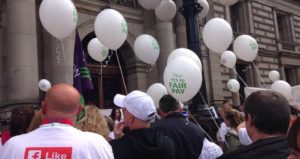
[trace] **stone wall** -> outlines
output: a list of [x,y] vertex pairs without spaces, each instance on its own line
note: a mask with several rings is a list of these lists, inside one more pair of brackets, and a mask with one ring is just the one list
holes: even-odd
[[276,38],[275,24],[273,10],[271,7],[255,2],[253,2],[252,5],[253,20],[254,26],[254,33],[258,43],[259,43],[259,49],[262,50],[273,51],[271,52],[277,51],[276,40],[275,36]]
[[[296,65],[294,61],[300,60],[300,47],[298,46],[300,42],[300,14],[296,7],[291,8],[290,6],[295,5],[285,1],[275,1],[277,2],[266,0],[255,0],[251,1],[239,2],[246,4],[243,6],[248,6],[248,11],[246,8],[244,15],[239,18],[245,18],[249,17],[250,20],[240,19],[241,23],[246,22],[247,29],[237,34],[248,34],[254,37],[257,41],[259,45],[259,51],[258,55],[254,61],[254,63],[245,63],[247,65],[250,64],[251,68],[245,73],[248,78],[246,81],[249,86],[270,88],[271,82],[268,75],[271,70],[279,70],[283,79],[285,79],[285,74],[284,70],[285,66],[292,66],[297,68],[299,64]],[[237,98],[235,94],[233,94],[228,90],[226,85],[228,80],[235,77],[234,72],[231,70],[220,65],[218,60],[219,56],[214,54],[210,51],[209,55],[211,86],[213,96],[212,97],[213,100]],[[291,19],[292,24],[291,28],[294,39],[295,50],[281,53],[281,42],[279,38],[277,19],[277,12],[287,12]],[[215,0],[212,8],[210,3],[210,9],[213,8],[213,16],[223,18],[230,21],[230,7],[224,7]],[[216,90],[220,90],[219,93],[215,93]],[[238,61],[238,63],[243,63],[243,61]],[[217,80],[221,78],[221,83]],[[231,46],[228,50],[232,50]],[[300,6],[300,3],[295,4]],[[280,56],[282,56],[280,61]],[[259,73],[256,71],[259,70]]]
[[[278,70],[281,74],[281,79],[285,80],[285,74],[284,69],[286,66],[291,67],[296,67],[300,66],[294,62],[300,60],[299,47],[297,46],[300,40],[300,23],[299,10],[290,7],[293,5],[296,6],[300,4],[300,3],[294,4],[284,1],[269,2],[268,0],[262,1],[251,1],[251,8],[253,20],[253,25],[254,35],[259,45],[259,54],[255,60],[255,65],[259,72],[257,79],[260,83],[255,86],[269,88],[272,83],[268,77],[269,72],[272,70]],[[280,13],[284,13],[289,19],[290,17],[291,26],[285,26],[286,31],[291,30],[291,39],[294,39],[289,45],[295,46],[295,49],[285,49],[281,46],[286,42],[282,40],[282,37],[279,37],[278,25],[277,16]],[[257,71],[255,70],[252,69],[252,71]]]

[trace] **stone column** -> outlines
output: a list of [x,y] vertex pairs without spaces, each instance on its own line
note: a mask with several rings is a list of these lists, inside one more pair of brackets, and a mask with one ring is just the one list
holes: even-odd
[[[6,67],[2,67],[5,66],[4,63],[6,56],[4,55],[6,51],[4,51],[3,44],[3,26],[0,20],[0,106],[2,105],[4,105],[2,104],[6,102],[6,95],[5,91],[6,85],[6,80],[3,79],[7,77],[5,75],[6,73]],[[0,16],[4,16],[2,15],[0,15]],[[0,14],[2,14],[1,12]]]
[[299,85],[300,83],[300,67],[297,67],[296,70],[296,85]]
[[143,17],[144,19],[143,24],[144,32],[145,34],[149,34],[153,36],[155,35],[154,24],[155,26],[155,18],[156,18],[155,14],[153,10],[145,10],[144,13]]
[[10,0],[6,2],[7,4],[7,70],[8,74],[7,78],[8,84],[7,90],[9,103],[26,102],[37,102],[39,98],[38,81],[37,43],[36,26],[36,13],[35,0]]
[[57,39],[53,37],[51,39],[51,47],[52,75],[52,84],[63,83],[69,83],[67,84],[73,85],[73,66],[75,37],[75,32],[73,32],[73,33],[64,39],[63,40],[63,50],[62,47],[61,42]]
[[163,82],[163,76],[164,70],[167,64],[167,59],[169,55],[175,48],[174,40],[173,27],[172,22],[166,22],[158,21],[155,28],[156,30],[156,35],[158,42],[160,46],[160,53],[157,64],[158,68],[158,73],[159,81],[162,82]]
[[146,69],[145,64],[139,61],[131,64],[131,66],[127,67],[127,85],[128,93],[133,90],[138,89],[146,92],[147,88],[148,88],[147,83],[147,77],[148,77],[146,73]]
[[[149,34],[156,38],[157,39],[155,36],[155,18],[156,18],[155,14],[153,10],[145,10],[144,13],[144,17],[143,15],[144,22],[143,26],[144,32],[145,34]],[[154,83],[157,83],[158,80],[159,82],[158,75],[157,65],[156,65],[152,67],[148,65],[148,68],[145,68],[145,66],[141,66],[144,67],[140,70],[143,70],[143,74],[145,72],[147,76],[144,78],[146,78],[146,82],[147,84],[146,89],[151,85]],[[157,61],[156,64],[158,63]],[[144,71],[147,70],[146,72]],[[138,80],[141,81],[143,80]],[[138,88],[140,89],[139,86]],[[139,76],[141,76],[140,74]]]
[[282,80],[286,81],[285,70],[284,68],[286,67],[282,64],[280,64],[279,69],[280,76],[280,80]]

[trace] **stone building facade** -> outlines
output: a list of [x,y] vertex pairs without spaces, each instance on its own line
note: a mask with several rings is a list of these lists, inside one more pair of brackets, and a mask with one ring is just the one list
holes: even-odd
[[[239,105],[243,100],[243,89],[241,88],[240,93],[231,93],[226,86],[227,81],[232,78],[237,78],[237,73],[245,81],[248,86],[261,87],[270,87],[271,82],[268,78],[269,71],[278,70],[281,74],[281,79],[285,80],[293,86],[300,84],[300,2],[296,0],[241,0],[236,4],[230,7],[221,5],[217,0],[207,0],[211,8],[205,19],[198,19],[200,35],[204,25],[210,18],[221,17],[231,23],[235,37],[242,34],[248,34],[254,37],[259,43],[259,53],[253,63],[244,62],[239,60],[236,65],[236,72],[221,65],[219,61],[219,55],[213,53],[207,49],[201,39],[202,61],[206,84],[207,94],[209,104],[219,104],[224,98],[232,100],[234,105]],[[44,93],[38,90],[38,81],[43,78],[48,79],[52,84],[64,82],[72,84],[74,37],[74,33],[63,40],[66,59],[58,64],[57,57],[57,40],[48,33],[41,25],[39,18],[38,11],[41,0],[0,0],[0,106],[14,105],[20,103],[40,103]],[[95,37],[93,26],[95,18],[101,10],[108,7],[118,10],[126,18],[129,28],[127,40],[118,51],[127,89],[131,90],[138,89],[145,91],[152,84],[158,82],[162,83],[163,73],[169,53],[176,48],[187,47],[185,24],[184,18],[178,12],[173,21],[163,22],[156,19],[154,12],[143,10],[138,4],[137,0],[74,0],[78,13],[78,22],[77,29],[83,42],[83,46],[86,50],[88,41]],[[110,59],[101,64],[94,61],[86,54],[95,89],[92,93],[86,95],[87,100],[104,108],[112,107],[112,98],[115,93],[125,93],[125,88],[122,83],[120,71],[116,59],[116,55],[111,52]],[[133,44],[136,37],[144,33],[153,35],[159,42],[161,50],[156,66],[148,66],[136,58],[133,51]],[[178,8],[182,5],[182,0],[174,0]],[[102,66],[102,74],[99,73]]]

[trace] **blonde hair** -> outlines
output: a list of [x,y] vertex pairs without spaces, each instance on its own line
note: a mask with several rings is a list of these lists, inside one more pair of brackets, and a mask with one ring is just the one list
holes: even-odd
[[221,118],[224,120],[226,119],[226,116],[227,112],[231,110],[232,109],[232,105],[231,107],[230,105],[225,103],[225,104],[222,105],[217,108],[219,109],[217,109],[219,113]]
[[229,109],[226,113],[225,111],[226,120],[228,120],[230,124],[230,127],[235,128],[241,123],[244,121],[244,118],[242,114],[238,111],[234,109]]
[[101,135],[107,139],[108,139],[109,129],[108,129],[106,121],[104,117],[101,113],[100,109],[93,105],[88,105],[84,107],[85,111],[85,115],[84,118],[83,118],[75,124],[75,127],[83,131],[87,131],[97,133],[97,134]]

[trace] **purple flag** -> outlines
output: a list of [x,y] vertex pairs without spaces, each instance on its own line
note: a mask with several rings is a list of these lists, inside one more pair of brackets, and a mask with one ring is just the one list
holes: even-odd
[[[83,93],[86,91],[94,90],[91,78],[90,73],[87,67],[87,64],[82,46],[82,45],[77,29],[76,31],[76,36],[74,52],[74,56],[73,75],[73,86],[80,92],[81,96],[81,102],[83,106],[85,102],[84,103]],[[78,119],[81,119],[84,115],[83,111],[82,113],[79,114]]]

